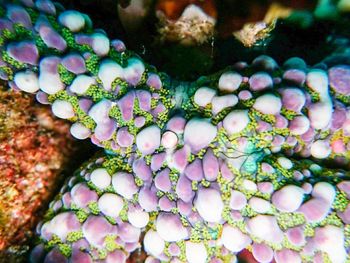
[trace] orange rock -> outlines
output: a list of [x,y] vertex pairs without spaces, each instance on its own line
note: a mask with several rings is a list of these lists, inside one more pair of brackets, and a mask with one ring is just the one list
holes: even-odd
[[[0,262],[6,258],[6,262],[19,261],[18,256],[29,248],[26,247],[33,234],[33,229],[40,219],[41,211],[46,209],[48,202],[60,185],[59,184],[64,178],[60,173],[67,167],[68,161],[72,160],[77,151],[73,140],[69,135],[69,125],[60,120],[53,118],[49,108],[34,106],[34,98],[14,91],[6,91],[1,87],[0,92],[0,208]],[[11,259],[14,255],[17,259]]]

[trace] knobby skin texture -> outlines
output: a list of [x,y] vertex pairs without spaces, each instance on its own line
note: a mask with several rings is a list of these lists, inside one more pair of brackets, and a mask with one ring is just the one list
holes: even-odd
[[350,185],[349,174],[343,170],[327,168],[329,163],[339,167],[349,167],[350,116],[348,106],[350,97],[350,69],[348,65],[309,67],[301,58],[290,58],[280,68],[271,57],[259,56],[250,65],[240,62],[214,75],[203,77],[192,83],[175,81],[144,62],[135,54],[127,50],[121,40],[110,40],[102,30],[94,30],[88,16],[72,10],[65,11],[60,5],[47,0],[29,1],[22,0],[16,4],[4,4],[0,10],[1,54],[0,75],[12,88],[34,93],[40,103],[51,104],[53,113],[58,117],[72,121],[71,134],[78,139],[90,138],[93,143],[105,149],[105,153],[81,167],[62,189],[51,205],[44,222],[38,226],[39,243],[32,252],[31,260],[35,262],[125,262],[129,254],[142,246],[149,256],[146,262],[236,262],[235,254],[247,247],[259,262],[269,262],[274,258],[276,262],[344,262],[349,259],[350,233]]

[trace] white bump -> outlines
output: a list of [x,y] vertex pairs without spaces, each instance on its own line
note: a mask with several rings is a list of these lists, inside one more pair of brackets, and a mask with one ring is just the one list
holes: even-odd
[[225,72],[220,76],[218,86],[220,91],[232,92],[238,89],[242,81],[242,76],[239,74],[235,72]]
[[100,56],[106,56],[108,53],[110,49],[110,42],[107,36],[101,33],[94,33],[92,36],[93,40],[92,44],[92,48],[95,53]]
[[184,139],[185,143],[189,145],[193,151],[198,151],[208,146],[215,137],[217,133],[217,127],[213,125],[207,120],[205,119],[193,118],[187,122],[184,132]]
[[232,94],[227,94],[229,95],[219,96],[215,96],[212,100],[212,113],[215,115],[219,113],[221,111],[226,108],[235,106],[238,102],[238,99],[236,95]]
[[167,131],[162,135],[161,144],[164,148],[169,149],[173,148],[177,145],[178,139],[177,134],[172,131]]
[[157,218],[156,225],[156,229],[161,238],[169,242],[175,242],[184,239],[188,237],[188,233],[187,229],[183,226],[179,216],[171,213],[160,213]]
[[277,160],[277,161],[281,167],[288,170],[292,168],[293,166],[293,164],[291,160],[285,157],[279,157]]
[[322,129],[327,128],[330,123],[332,118],[333,108],[332,102],[329,100],[325,101],[316,103],[310,105],[308,109],[308,115],[310,120],[311,126],[315,129]]
[[73,123],[70,129],[70,132],[72,135],[74,137],[81,140],[88,138],[91,134],[91,133],[90,129],[89,129],[82,124],[83,123],[75,122],[77,123]]
[[124,172],[118,172],[112,176],[112,184],[115,191],[119,194],[127,199],[131,199],[133,196],[138,190],[138,188],[135,183],[132,175]]
[[81,95],[85,94],[90,86],[96,84],[96,80],[92,77],[87,75],[78,75],[73,81],[71,85],[70,86],[70,91],[71,91],[79,95]]
[[230,135],[241,132],[242,130],[246,128],[250,121],[247,110],[236,110],[231,112],[224,118],[223,122],[223,126],[228,133]]
[[200,87],[196,92],[194,96],[194,101],[198,106],[203,107],[204,107],[210,103],[215,95],[216,95],[216,91],[213,89],[206,87]]
[[128,65],[124,70],[123,76],[125,81],[126,81],[133,86],[136,86],[140,81],[145,70],[145,66],[143,62],[141,60],[134,57],[129,59],[128,60]]
[[329,83],[327,74],[325,71],[318,69],[313,69],[307,74],[306,78],[306,82],[308,86],[309,87],[320,95],[321,100],[327,99],[329,97],[328,92],[328,85]]
[[268,242],[274,243],[278,243],[282,242],[283,238],[283,233],[279,227],[276,219],[274,216],[260,215],[255,216],[255,217],[248,220],[247,225],[248,228],[250,233],[258,238]]
[[150,254],[156,257],[162,253],[165,247],[165,242],[156,231],[150,230],[145,234],[143,241],[145,250],[145,251]]
[[233,227],[227,224],[223,227],[221,238],[221,240],[224,246],[232,252],[236,253],[244,249],[247,245],[251,243],[251,240],[249,236],[241,232],[237,227]]
[[328,141],[322,140],[316,140],[311,146],[311,155],[316,158],[321,159],[327,158],[331,153],[331,148]]
[[196,209],[197,207],[198,212],[203,219],[209,222],[218,222],[222,219],[221,215],[224,207],[224,204],[221,197],[220,192],[215,189],[209,188],[203,188],[198,190],[197,196],[195,202],[194,201]]
[[103,214],[104,214],[111,217],[116,218],[118,217],[120,213],[123,208],[123,199],[119,196],[115,194],[111,193],[105,193],[99,198],[98,203],[99,208]]
[[314,185],[312,192],[312,196],[317,198],[321,198],[327,202],[330,206],[332,204],[336,195],[335,188],[330,183],[324,182],[318,182],[318,183]]
[[104,59],[101,63],[98,74],[99,79],[102,81],[104,89],[108,91],[111,90],[111,86],[113,81],[117,78],[122,78],[123,76],[123,68],[117,63],[112,60],[108,59]]
[[268,212],[271,208],[271,203],[261,198],[256,197],[252,197],[249,201],[248,203],[255,212],[260,213],[264,213]]
[[42,91],[46,93],[51,95],[56,93],[60,91],[65,89],[65,86],[61,80],[58,74],[53,74],[41,71],[39,75],[39,86]]
[[244,194],[236,190],[232,190],[234,191],[231,191],[230,204],[230,208],[234,209],[235,210],[240,210],[246,206],[247,202],[247,200]]
[[242,187],[247,190],[250,191],[257,191],[257,187],[256,183],[253,182],[253,181],[246,179],[245,179],[242,184]]
[[205,263],[207,258],[207,251],[205,245],[202,243],[195,243],[190,241],[186,241],[185,245],[186,249],[186,256],[187,262],[192,263]]
[[56,116],[63,119],[67,119],[71,118],[75,116],[74,110],[71,104],[71,103],[68,102],[63,100],[55,100],[52,105],[52,111],[54,114]]
[[159,127],[155,125],[154,125],[147,127],[139,132],[136,137],[136,143],[138,150],[139,150],[144,154],[152,154],[160,145],[160,134],[161,132]]
[[282,103],[280,98],[272,94],[266,94],[257,98],[253,106],[253,108],[254,108],[264,114],[270,114],[274,115],[280,113],[281,107],[282,107]]
[[299,208],[303,201],[304,194],[304,190],[301,188],[294,185],[287,185],[282,188],[273,194],[272,198],[272,202],[275,207],[279,210],[285,212],[293,212],[295,211]]
[[305,133],[309,130],[310,126],[310,121],[306,116],[302,115],[298,116],[297,115],[294,119],[289,122],[289,129],[291,134],[294,135],[301,135]]
[[314,241],[316,244],[316,248],[328,254],[331,262],[346,262],[347,254],[345,249],[344,238],[344,234],[342,229],[335,226],[327,225],[328,226],[316,228],[315,233]]
[[58,19],[59,23],[60,23],[71,30],[73,32],[77,32],[81,30],[85,25],[85,20],[83,15],[79,12],[72,10],[67,10],[69,11],[65,11],[60,14]]
[[142,228],[146,226],[148,224],[149,220],[149,214],[146,212],[140,209],[136,209],[132,210],[129,209],[128,214],[128,221],[134,226],[138,228]]
[[102,190],[106,188],[110,185],[111,181],[111,177],[108,173],[106,169],[102,168],[98,168],[93,171],[90,176],[90,179],[95,186]]
[[14,81],[17,87],[22,90],[26,92],[33,93],[37,92],[39,89],[39,83],[37,74],[31,71],[25,71],[23,72],[19,72],[15,74]]

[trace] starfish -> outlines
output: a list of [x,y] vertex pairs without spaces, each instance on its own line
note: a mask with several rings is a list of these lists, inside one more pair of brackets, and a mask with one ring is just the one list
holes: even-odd
[[51,205],[42,223],[38,225],[38,243],[31,253],[32,262],[125,262],[132,252],[142,247],[148,255],[146,262],[235,262],[237,253],[247,247],[258,262],[311,262],[315,259],[320,261],[343,262],[349,261],[350,233],[350,187],[349,172],[343,169],[327,167],[330,162],[339,167],[349,167],[350,116],[348,110],[350,95],[350,67],[346,65],[335,65],[329,68],[309,67],[301,58],[290,58],[281,67],[269,56],[259,56],[250,65],[241,61],[213,75],[201,77],[195,82],[178,82],[143,61],[138,55],[127,49],[121,40],[110,40],[102,30],[94,30],[89,16],[73,10],[66,10],[60,5],[48,0],[23,0],[15,3],[5,2],[0,8],[0,76],[11,88],[35,94],[39,103],[50,104],[54,115],[72,122],[70,133],[77,139],[91,139],[92,143],[104,149],[99,155],[86,163],[69,179]]

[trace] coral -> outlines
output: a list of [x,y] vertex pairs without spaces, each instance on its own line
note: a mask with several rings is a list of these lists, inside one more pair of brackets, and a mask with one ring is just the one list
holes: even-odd
[[[143,246],[149,256],[146,262],[168,261],[177,262],[232,262],[239,251],[247,247],[259,262],[269,262],[274,257],[277,262],[311,261],[313,257],[338,262],[349,260],[349,174],[341,170],[327,168],[328,161],[348,168],[350,159],[349,152],[350,117],[348,111],[350,87],[347,81],[350,77],[349,65],[310,67],[300,58],[291,58],[280,67],[271,57],[259,56],[250,64],[240,62],[222,71],[191,83],[175,81],[144,62],[119,40],[110,40],[102,30],[93,30],[90,18],[76,11],[64,11],[62,7],[49,1],[22,1],[19,5],[6,4],[0,13],[1,51],[1,78],[6,79],[13,88],[36,94],[38,102],[51,105],[53,113],[58,117],[72,122],[71,134],[78,139],[90,138],[93,143],[105,149],[105,154],[85,165],[72,177],[52,204],[45,220],[38,228],[40,243],[32,252],[33,261],[71,260],[77,262],[97,260],[124,262],[131,252]],[[315,162],[304,159],[313,157]]]
[[113,156],[97,157],[83,165],[67,182],[51,205],[43,224],[39,226],[40,243],[33,251],[32,255],[34,262],[54,258],[70,258],[75,262],[103,260],[114,262],[124,262],[131,252],[143,247],[149,256],[146,262],[159,262],[151,260],[157,259],[163,262],[233,262],[236,253],[247,247],[259,262],[270,262],[274,256],[276,262],[310,262],[314,256],[327,257],[334,262],[346,262],[349,246],[349,237],[345,230],[349,224],[350,198],[348,172],[324,168],[310,161],[297,161],[280,155],[251,158],[258,168],[255,172],[239,171],[228,165],[226,156],[216,157],[213,152],[215,148],[207,147],[203,156],[189,161],[181,153],[183,168],[170,169],[171,163],[178,159],[168,156],[166,161],[158,166],[154,166],[155,159],[159,158],[159,154],[154,154],[150,164],[144,158]]

